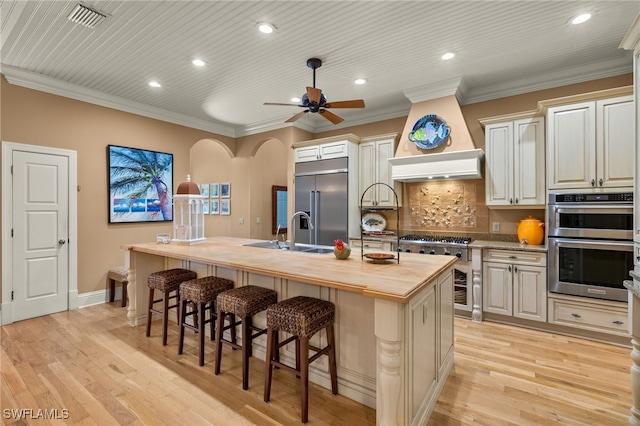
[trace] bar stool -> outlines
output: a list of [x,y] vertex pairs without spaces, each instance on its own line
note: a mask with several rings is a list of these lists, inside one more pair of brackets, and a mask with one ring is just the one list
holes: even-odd
[[[179,312],[179,343],[178,354],[183,354],[184,338],[184,332],[186,327],[199,333],[199,365],[204,366],[204,338],[205,324],[210,323],[210,339],[213,340],[215,336],[214,332],[215,320],[216,316],[215,312],[216,298],[219,293],[233,288],[234,282],[230,280],[213,276],[209,276],[183,282],[179,286],[180,299]],[[193,325],[187,324],[185,320],[187,316],[193,316],[194,320]],[[191,312],[187,312],[187,308],[189,304],[194,306]],[[205,318],[207,309],[209,312],[209,319]]]
[[[249,380],[249,359],[252,355],[252,343],[254,339],[268,330],[253,326],[252,317],[258,313],[265,310],[269,306],[277,302],[277,293],[273,290],[257,286],[247,285],[220,293],[217,297],[217,323],[216,336],[217,344],[215,358],[215,375],[220,374],[222,351],[222,343],[229,344],[233,349],[242,349],[242,361],[243,389],[247,391]],[[242,324],[242,346],[236,343],[235,327]],[[223,332],[230,328],[231,340],[223,339]],[[225,317],[229,317],[229,325],[224,326]]]
[[[146,336],[150,337],[152,315],[154,313],[163,317],[163,328],[162,343],[164,347],[167,343],[168,313],[169,309],[178,307],[179,297],[179,286],[182,282],[198,278],[197,274],[190,270],[179,268],[176,268],[167,270],[155,272],[148,276],[147,283],[149,288],[148,311],[146,332]],[[158,299],[154,299],[154,290],[162,291],[162,298]],[[154,309],[154,303],[163,302],[162,310]],[[169,300],[175,298],[177,299],[175,305],[169,305]],[[175,295],[171,295],[175,290]]]
[[[279,367],[284,370],[295,374],[301,381],[301,417],[303,424],[308,422],[308,387],[309,364],[314,361],[322,355],[328,355],[331,380],[332,394],[337,395],[338,391],[334,328],[335,316],[335,305],[331,302],[304,296],[296,296],[268,307],[266,312],[267,322],[267,361],[265,376],[264,401],[269,402],[270,396],[273,367]],[[279,349],[292,341],[296,342],[296,367],[292,368],[280,362],[278,357]],[[322,349],[309,344],[310,337],[323,329],[326,329],[327,339],[327,346]],[[276,342],[278,331],[288,332],[292,336],[280,343]],[[309,350],[316,352],[313,356],[309,357]]]
[[107,276],[110,282],[109,299],[110,303],[114,301],[115,291],[115,282],[121,283],[122,294],[121,299],[121,307],[125,307],[127,302],[128,269],[124,266],[117,266],[110,269]]

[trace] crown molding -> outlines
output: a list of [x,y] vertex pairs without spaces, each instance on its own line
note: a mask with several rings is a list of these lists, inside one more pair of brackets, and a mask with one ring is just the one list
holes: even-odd
[[403,93],[412,103],[417,103],[425,101],[444,97],[453,95],[457,95],[463,78],[458,77],[437,82],[431,84],[405,90]]
[[101,106],[176,124],[225,136],[236,138],[236,130],[232,127],[226,126],[200,119],[135,102],[76,85],[67,83],[53,78],[4,64],[0,64],[0,71],[10,84],[61,96]]
[[513,80],[495,85],[466,90],[464,99],[459,99],[462,105],[470,104],[543,90],[605,78],[633,72],[633,65],[631,56],[611,61],[607,61],[545,74],[539,77],[525,78]]
[[640,52],[640,13],[636,18],[623,39],[618,48],[629,50],[634,50],[636,54]]

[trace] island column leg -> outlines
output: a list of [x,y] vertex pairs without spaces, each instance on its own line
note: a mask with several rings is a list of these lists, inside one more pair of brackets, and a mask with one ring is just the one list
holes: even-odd
[[388,426],[405,424],[404,404],[400,404],[405,398],[403,383],[405,383],[403,364],[401,355],[403,344],[403,306],[398,303],[380,299],[375,299],[375,334],[377,338],[377,364],[376,403],[376,424]]
[[471,272],[472,280],[471,278],[472,288],[472,322],[482,322],[483,319],[482,314],[482,261],[482,250],[473,248],[471,251],[472,261]]

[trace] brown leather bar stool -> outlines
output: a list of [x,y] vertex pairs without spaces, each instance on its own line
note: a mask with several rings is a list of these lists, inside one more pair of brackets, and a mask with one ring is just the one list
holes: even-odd
[[[266,328],[262,329],[253,325],[252,317],[258,313],[265,310],[269,306],[277,302],[277,293],[273,290],[257,286],[247,285],[220,293],[217,297],[217,326],[216,333],[217,345],[215,357],[215,375],[220,374],[222,343],[228,344],[233,348],[242,350],[243,389],[247,391],[249,380],[249,359],[252,355],[252,343],[255,338],[267,332]],[[242,324],[242,346],[236,343],[235,327]],[[229,328],[231,333],[231,340],[224,339],[223,334]],[[224,323],[226,317],[230,318],[229,323],[225,328]]]
[[114,301],[115,291],[115,282],[121,283],[122,296],[121,297],[121,307],[125,307],[127,302],[128,269],[124,266],[118,266],[110,269],[108,273],[108,277],[110,285],[109,295],[109,301],[112,302]]
[[[216,314],[215,313],[216,298],[222,291],[233,289],[235,283],[230,280],[213,276],[209,276],[183,282],[179,286],[180,299],[179,312],[179,343],[178,354],[182,354],[184,345],[184,332],[186,327],[199,333],[199,365],[204,366],[204,344],[205,324],[209,322],[210,328],[210,339],[213,340],[215,336],[214,330]],[[187,316],[194,316],[193,326],[185,322]],[[188,305],[195,307],[188,313]],[[209,312],[209,319],[204,318],[208,310]]]
[[[190,270],[179,268],[166,270],[153,273],[148,276],[147,283],[149,288],[148,311],[146,332],[146,336],[150,337],[152,314],[155,314],[163,316],[163,327],[162,344],[167,345],[168,314],[169,309],[178,307],[179,297],[179,286],[182,282],[198,278],[197,274]],[[154,290],[159,290],[162,294],[162,298],[158,299],[154,299]],[[162,310],[158,310],[154,308],[154,303],[163,302]],[[177,299],[175,305],[169,305],[169,301],[174,298]],[[171,295],[172,291],[176,294]]]
[[[296,296],[268,307],[266,312],[267,322],[267,349],[264,396],[264,402],[270,401],[270,396],[273,367],[279,367],[300,377],[301,385],[301,421],[306,424],[308,420],[308,388],[309,364],[314,361],[322,355],[328,355],[331,380],[332,394],[337,395],[338,389],[334,330],[335,314],[335,305],[329,301],[303,296]],[[279,361],[279,349],[292,341],[296,342],[296,367],[293,368],[284,364]],[[326,329],[327,339],[327,346],[322,349],[309,344],[310,338],[322,329]],[[277,338],[278,331],[282,331],[293,335],[279,344]],[[314,355],[309,358],[309,350],[315,351]]]

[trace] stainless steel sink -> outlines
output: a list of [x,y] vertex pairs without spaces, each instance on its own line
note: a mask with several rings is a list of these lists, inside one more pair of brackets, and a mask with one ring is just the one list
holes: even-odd
[[[298,251],[308,253],[324,254],[333,252],[333,246],[326,246],[307,244],[299,243],[295,245],[295,251]],[[290,246],[286,243],[270,241],[262,241],[254,243],[246,244],[243,246],[251,247],[264,248],[268,249],[289,250]]]
[[243,246],[271,249],[289,249],[289,246],[284,243],[282,243],[278,241],[261,241],[254,243],[246,244]]

